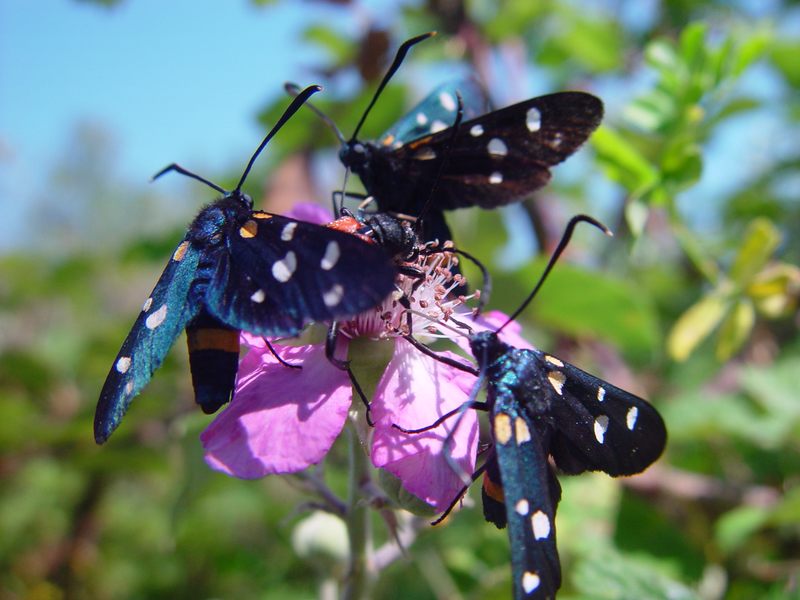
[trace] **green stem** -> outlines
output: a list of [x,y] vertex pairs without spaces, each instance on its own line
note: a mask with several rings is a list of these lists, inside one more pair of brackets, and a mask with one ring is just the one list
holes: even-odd
[[373,579],[369,571],[368,555],[370,551],[371,539],[370,517],[368,503],[363,501],[362,489],[370,482],[370,465],[356,433],[352,427],[348,427],[350,474],[347,516],[345,520],[348,531],[350,551],[350,562],[342,596],[343,600],[359,600],[369,597],[369,592]]

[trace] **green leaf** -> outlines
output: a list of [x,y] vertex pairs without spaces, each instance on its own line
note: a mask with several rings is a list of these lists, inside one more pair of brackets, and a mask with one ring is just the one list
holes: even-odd
[[745,232],[742,244],[731,268],[730,275],[734,282],[741,286],[747,286],[755,276],[764,266],[779,244],[781,239],[780,231],[767,219],[763,218],[758,218],[752,221]]
[[601,127],[592,135],[591,142],[597,154],[597,159],[609,177],[623,185],[633,196],[640,197],[657,183],[659,176],[658,170],[652,165],[642,153],[615,131],[607,127]]
[[662,600],[666,598],[673,600],[693,600],[699,598],[694,592],[678,581],[666,575],[663,569],[658,568],[651,562],[623,555],[612,551],[597,552],[578,562],[572,571],[572,579],[575,586],[585,597],[595,600]]
[[[592,336],[611,343],[629,355],[652,354],[660,343],[654,307],[642,289],[633,284],[569,265],[562,264],[550,274],[547,285],[543,287],[533,309],[539,322],[578,337]],[[545,260],[538,260],[534,266],[534,272],[541,272],[545,264]]]
[[720,548],[724,553],[729,554],[737,550],[750,539],[752,535],[762,527],[769,518],[769,510],[763,507],[751,506],[742,506],[729,511],[720,517],[715,525],[714,532],[715,539]]
[[721,321],[729,307],[729,300],[717,293],[713,292],[703,297],[680,316],[673,326],[667,340],[667,349],[670,356],[677,361],[684,361]]
[[322,25],[310,25],[303,33],[303,38],[308,42],[317,44],[326,50],[331,55],[333,64],[343,64],[352,60],[355,50],[354,46],[350,40],[340,35],[335,29]]
[[797,59],[800,54],[800,40],[794,39],[786,39],[780,40],[771,45],[770,50],[770,57],[772,62],[791,86],[795,88],[800,88],[800,63]]
[[749,336],[755,322],[755,310],[750,300],[745,298],[738,301],[722,323],[716,348],[716,356],[720,362],[726,361],[740,349]]

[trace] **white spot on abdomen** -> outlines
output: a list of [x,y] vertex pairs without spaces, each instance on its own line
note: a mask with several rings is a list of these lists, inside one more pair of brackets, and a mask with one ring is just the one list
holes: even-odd
[[291,222],[286,224],[283,228],[281,232],[281,240],[286,242],[291,241],[294,235],[295,230],[297,226],[297,222]]
[[116,363],[116,369],[119,373],[123,374],[127,372],[131,365],[131,357],[120,357]]
[[295,253],[293,251],[289,251],[284,258],[275,262],[272,267],[272,273],[276,280],[286,283],[291,278],[297,267],[297,261]]
[[539,510],[532,515],[531,520],[532,529],[534,536],[534,538],[538,540],[547,538],[549,535],[551,530],[550,519],[543,511]]
[[149,329],[153,330],[163,323],[166,317],[167,313],[167,306],[168,305],[164,304],[157,310],[148,316],[145,322],[145,326]]
[[263,303],[266,297],[265,293],[263,289],[258,289],[250,297],[253,302],[258,303]]
[[337,306],[341,301],[343,297],[344,290],[342,286],[336,283],[329,291],[323,293],[323,303],[330,308]]
[[533,107],[527,111],[526,116],[526,126],[530,132],[536,132],[540,130],[541,126],[541,112],[537,108]]
[[489,142],[487,146],[488,153],[493,156],[502,157],[508,155],[508,149],[505,143],[501,139],[497,138],[492,138]]
[[638,407],[632,407],[627,411],[626,418],[626,424],[629,430],[633,430],[635,426],[638,416]]
[[596,417],[594,423],[594,433],[597,440],[600,444],[604,444],[604,437],[608,427],[609,422],[609,418],[605,415],[601,415]]
[[330,241],[326,247],[325,253],[321,261],[320,265],[323,270],[331,270],[336,264],[340,256],[340,251],[339,244],[335,241]]

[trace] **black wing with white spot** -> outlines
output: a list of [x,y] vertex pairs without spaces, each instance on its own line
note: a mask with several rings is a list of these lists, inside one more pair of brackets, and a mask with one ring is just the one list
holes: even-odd
[[97,443],[103,443],[117,427],[133,399],[148,383],[154,371],[159,368],[175,340],[190,320],[199,312],[201,303],[192,288],[196,281],[202,277],[201,252],[186,239],[176,249],[125,340],[104,383],[96,410],[94,424],[94,432]]
[[382,135],[378,142],[379,147],[397,148],[413,140],[450,128],[455,121],[458,105],[457,94],[461,96],[464,119],[472,119],[487,112],[490,107],[486,93],[482,85],[472,77],[467,79],[444,83],[436,88]]
[[495,454],[503,491],[510,543],[514,594],[515,599],[553,599],[561,583],[560,563],[556,545],[555,516],[561,490],[548,462],[546,449],[549,431],[545,422],[530,418],[523,406],[524,400],[513,393],[496,396],[492,413],[492,430]]
[[523,199],[533,191],[546,185],[550,178],[550,167],[562,162],[582,145],[599,125],[603,115],[603,103],[592,95],[580,92],[563,92],[539,97],[501,109],[462,123],[455,137],[449,129],[418,139],[392,151],[392,160],[396,169],[412,180],[433,180],[439,169],[438,157],[447,156],[437,188],[435,208],[446,209],[473,206],[492,208]]
[[396,269],[384,249],[346,233],[276,215],[255,211],[246,222],[232,224],[226,234],[226,247],[211,280],[206,296],[206,305],[213,315],[229,326],[263,335],[294,335],[310,321],[328,321],[353,316],[380,303],[393,289]]
[[612,476],[631,475],[643,471],[661,455],[666,443],[666,429],[660,414],[646,401],[555,357],[535,351],[524,351],[537,355],[538,368],[545,369],[552,397],[549,410],[554,430],[550,445],[550,453],[559,469],[567,473],[576,474],[588,470],[605,472]]

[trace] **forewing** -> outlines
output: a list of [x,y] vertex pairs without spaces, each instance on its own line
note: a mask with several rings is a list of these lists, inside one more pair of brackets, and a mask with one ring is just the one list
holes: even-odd
[[659,457],[666,443],[666,429],[660,414],[646,401],[557,358],[534,351],[524,351],[536,356],[538,368],[545,370],[551,398],[549,412],[555,429],[550,444],[550,451],[557,466],[565,472],[575,474],[588,470],[603,471],[613,476],[630,475],[643,471]]
[[228,326],[263,335],[294,335],[310,321],[328,321],[350,317],[379,304],[393,289],[396,269],[384,249],[346,233],[276,215],[256,211],[246,223],[233,225],[227,233],[227,248],[209,285],[206,302],[210,312]]
[[103,386],[95,413],[94,432],[97,443],[103,443],[118,426],[132,400],[150,380],[153,373],[162,363],[174,341],[200,307],[189,292],[197,276],[201,252],[185,239],[177,248],[143,307],[130,332],[123,343]]
[[483,87],[474,77],[442,84],[436,88],[382,135],[378,142],[379,146],[391,148],[450,127],[454,124],[457,112],[457,93],[461,95],[464,114],[463,119],[471,119],[483,114],[489,110],[489,101]]
[[535,98],[463,122],[455,136],[448,130],[423,137],[394,150],[391,157],[397,171],[404,171],[411,179],[432,177],[438,168],[439,161],[433,158],[448,156],[437,188],[436,208],[450,209],[477,205],[488,209],[523,199],[535,190],[547,184],[550,178],[550,168],[564,160],[579,148],[600,123],[603,113],[602,102],[592,95],[580,92],[563,92]]
[[548,463],[546,447],[548,433],[546,424],[530,418],[522,406],[523,399],[510,396],[496,398],[492,415],[492,425],[496,456],[504,496],[511,551],[514,597],[518,599],[554,599],[561,582],[560,566],[555,537],[555,514],[561,491]]

